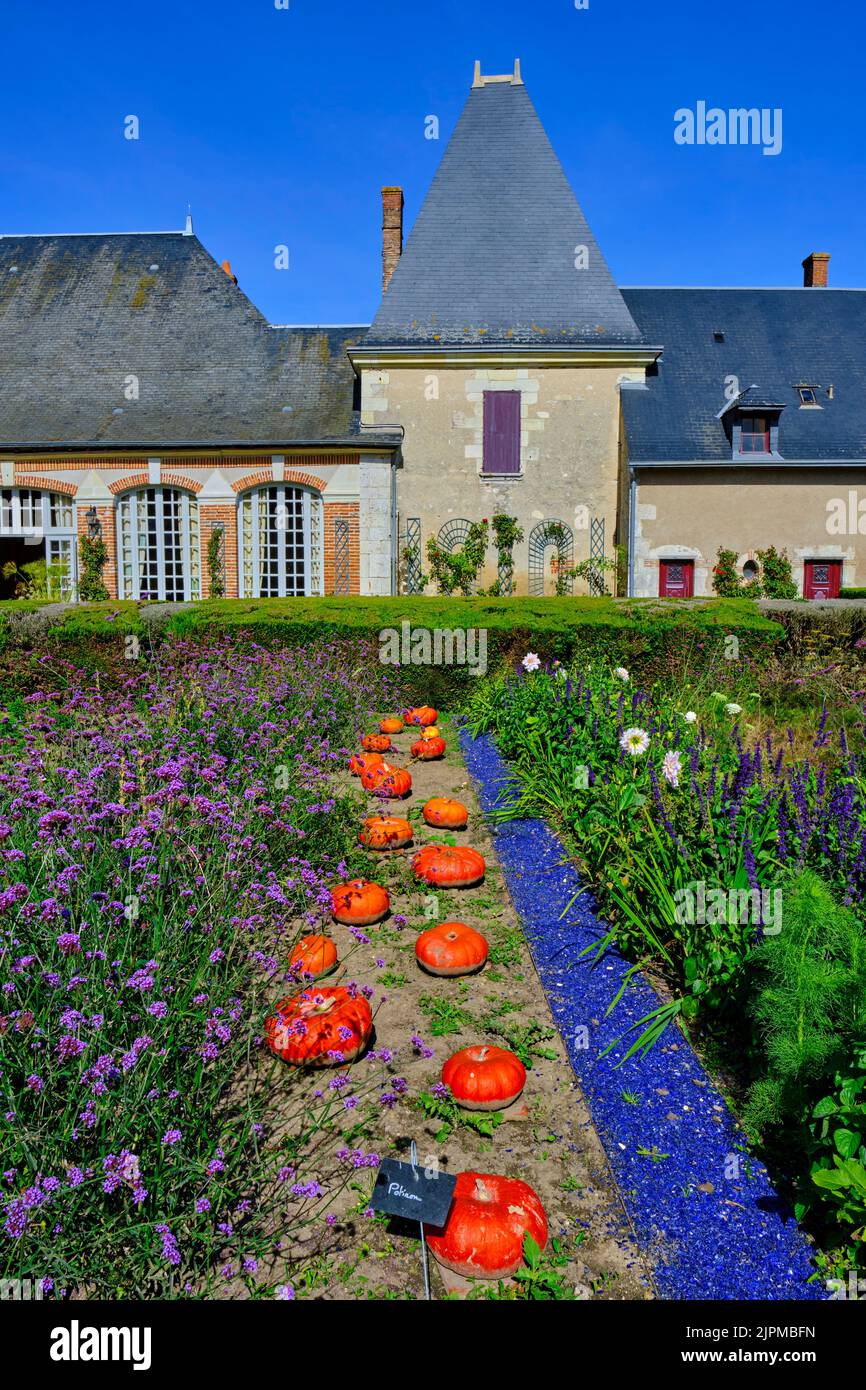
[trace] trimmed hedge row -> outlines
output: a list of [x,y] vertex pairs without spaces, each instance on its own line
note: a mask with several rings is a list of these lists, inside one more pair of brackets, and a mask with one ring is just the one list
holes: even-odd
[[[601,598],[335,598],[208,601],[177,607],[116,602],[40,609],[39,605],[9,605],[18,612],[0,612],[1,640],[21,645],[62,647],[64,656],[85,666],[102,665],[113,650],[118,661],[130,635],[138,638],[144,650],[167,635],[188,636],[231,632],[262,645],[310,645],[333,639],[358,639],[370,644],[383,661],[400,660],[406,696],[455,707],[468,695],[478,674],[512,664],[533,650],[544,660],[596,659],[635,668],[646,681],[687,661],[704,665],[723,656],[727,637],[738,637],[741,654],[760,664],[784,635],[780,625],[746,601],[702,600],[687,602]],[[450,634],[463,634],[470,664],[456,664]],[[442,645],[437,653],[435,634]]]

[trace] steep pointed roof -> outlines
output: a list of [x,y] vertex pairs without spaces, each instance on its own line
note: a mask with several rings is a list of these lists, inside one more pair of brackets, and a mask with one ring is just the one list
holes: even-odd
[[[370,345],[475,344],[594,345],[639,344],[645,341],[623,300],[521,80],[477,79],[365,342]],[[586,268],[576,268],[576,259],[585,260]]]

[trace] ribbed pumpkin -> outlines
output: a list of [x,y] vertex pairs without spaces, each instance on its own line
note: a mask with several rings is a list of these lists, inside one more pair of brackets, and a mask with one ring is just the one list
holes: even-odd
[[403,798],[411,792],[412,780],[409,772],[380,760],[378,764],[361,773],[361,782],[364,789],[389,799]]
[[444,756],[446,749],[445,741],[440,737],[427,739],[423,737],[411,745],[411,753],[413,757],[423,761],[439,759]]
[[299,976],[311,976],[313,980],[317,980],[333,972],[338,963],[337,949],[332,939],[322,934],[310,934],[301,939],[292,950],[289,959],[289,968]]
[[348,765],[348,769],[353,776],[362,776],[366,770],[381,766],[384,762],[383,756],[376,752],[353,753]]
[[418,726],[431,726],[435,724],[438,717],[437,712],[434,708],[427,706],[415,707],[403,711],[403,718],[406,724]]
[[385,888],[371,881],[360,879],[356,879],[340,885],[332,889],[332,912],[335,920],[349,926],[363,926],[370,925],[382,920],[387,914],[390,904],[389,894]]
[[371,850],[386,850],[399,849],[412,843],[413,835],[412,827],[409,821],[400,817],[382,814],[367,817],[359,834],[359,841]]
[[481,933],[462,922],[445,922],[422,932],[416,940],[416,957],[420,965],[431,974],[444,977],[455,977],[473,973],[482,968],[487,959],[489,950],[487,941]]
[[468,821],[468,808],[459,801],[441,797],[433,797],[424,805],[422,813],[425,821],[434,827],[446,829],[457,829],[465,827]]
[[447,888],[469,887],[481,882],[485,874],[485,862],[483,856],[476,850],[466,847],[453,847],[445,845],[428,845],[421,849],[413,858],[413,869],[415,876],[432,885],[437,885]]
[[369,734],[364,736],[361,741],[363,749],[369,752],[374,752],[383,754],[391,750],[392,745],[390,737],[381,733],[379,734]]
[[524,1238],[527,1231],[542,1250],[546,1247],[548,1235],[546,1216],[541,1201],[529,1185],[519,1180],[469,1171],[458,1175],[452,1204],[445,1227],[438,1232],[428,1231],[427,1238],[428,1247],[440,1263],[468,1278],[498,1279],[511,1277],[522,1263]]
[[443,1083],[448,1086],[456,1103],[466,1110],[492,1111],[503,1109],[512,1104],[522,1093],[526,1080],[526,1069],[518,1056],[509,1050],[494,1046],[476,1045],[459,1051],[447,1060],[443,1068],[441,1078]]
[[401,732],[404,726],[404,720],[399,716],[390,716],[382,719],[379,726],[381,733],[389,735]]
[[268,1047],[291,1065],[317,1067],[340,1066],[355,1060],[364,1049],[372,1033],[373,1022],[369,1004],[363,996],[345,987],[312,987],[278,1003],[276,1014],[266,1020],[265,1037]]

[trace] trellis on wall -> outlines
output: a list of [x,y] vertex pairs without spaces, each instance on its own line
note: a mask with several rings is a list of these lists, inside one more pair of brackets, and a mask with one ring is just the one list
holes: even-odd
[[[465,518],[452,518],[441,527],[437,537],[438,545],[449,554],[453,554],[455,550],[459,549],[465,544],[473,522]],[[472,585],[469,590],[470,594],[475,592],[476,585]]]
[[604,596],[606,589],[603,564],[605,557],[605,518],[592,518],[590,524],[590,560],[592,564],[589,575],[589,588],[591,596]]
[[[528,584],[529,596],[544,596],[545,588],[545,559],[548,548],[552,545],[557,551],[558,563],[566,569],[571,568],[574,562],[574,539],[572,529],[565,523],[552,518],[536,524],[530,533],[529,540]],[[569,578],[566,582],[566,591],[570,594],[573,590],[573,581]]]
[[211,597],[224,597],[226,593],[226,530],[225,523],[221,521],[215,521],[210,525],[207,557],[208,565]]
[[404,591],[408,594],[420,594],[423,590],[422,575],[421,528],[421,518],[407,518],[403,549],[403,554],[405,562],[404,583]]
[[336,517],[334,528],[334,594],[339,595],[350,594],[350,531],[348,519],[342,517]]

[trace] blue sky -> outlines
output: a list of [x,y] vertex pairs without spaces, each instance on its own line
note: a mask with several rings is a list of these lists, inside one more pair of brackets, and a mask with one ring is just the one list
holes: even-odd
[[[865,13],[850,0],[731,0],[716,6],[701,0],[591,0],[584,11],[571,0],[289,0],[289,10],[276,10],[273,0],[149,0],[6,2],[3,7],[4,72],[0,114],[0,233],[181,229],[190,201],[197,234],[218,261],[228,256],[243,289],[274,323],[365,323],[376,312],[380,283],[380,186],[399,182],[405,190],[410,226],[465,100],[477,57],[485,73],[509,72],[519,55],[527,87],[616,278],[621,284],[798,285],[802,257],[811,250],[831,251],[830,284],[866,286],[866,145],[862,112]],[[711,106],[782,108],[784,148],[773,158],[754,147],[681,147],[673,141],[675,111],[703,100]],[[290,270],[274,268],[274,246],[289,246]],[[441,140],[425,140],[425,116],[439,117]],[[123,138],[128,114],[140,118],[140,140]]]

